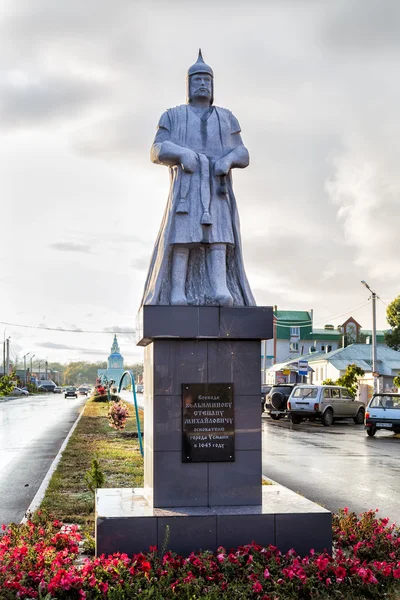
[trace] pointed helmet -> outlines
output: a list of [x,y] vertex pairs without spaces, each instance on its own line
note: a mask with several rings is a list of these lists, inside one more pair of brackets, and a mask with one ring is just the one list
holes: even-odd
[[190,95],[190,79],[194,74],[203,73],[210,75],[212,79],[212,87],[211,104],[213,103],[214,97],[214,74],[212,68],[204,62],[202,55],[201,49],[200,47],[197,61],[188,69],[187,76],[187,100],[189,104],[191,100]]

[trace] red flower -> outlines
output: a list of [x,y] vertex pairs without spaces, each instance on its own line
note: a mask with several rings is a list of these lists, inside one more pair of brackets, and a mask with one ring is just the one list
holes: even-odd
[[259,582],[255,582],[252,587],[252,590],[256,593],[260,593],[262,590],[263,589],[261,584]]
[[141,565],[141,570],[145,572],[149,572],[151,569],[151,565],[149,561],[143,561]]

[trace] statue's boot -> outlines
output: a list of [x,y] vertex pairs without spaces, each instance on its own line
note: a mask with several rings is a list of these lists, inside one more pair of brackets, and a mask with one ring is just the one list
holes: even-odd
[[172,285],[171,294],[171,300],[170,298],[171,305],[187,305],[187,299],[185,291],[186,283],[189,252],[189,248],[179,247],[175,247],[173,251],[172,264],[172,274],[171,281]]
[[213,299],[221,306],[233,306],[233,299],[227,286],[226,250],[226,244],[212,244],[210,247],[210,264],[211,266],[210,281],[213,293]]

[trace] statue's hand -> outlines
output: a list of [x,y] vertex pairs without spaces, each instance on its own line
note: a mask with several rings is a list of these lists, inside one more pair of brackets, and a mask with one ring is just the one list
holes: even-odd
[[183,170],[187,173],[193,173],[197,170],[198,164],[198,158],[197,154],[193,151],[189,149],[185,149],[185,150],[182,154],[181,158],[181,162]]
[[224,157],[216,161],[214,171],[216,176],[225,176],[228,174],[231,167],[230,162]]

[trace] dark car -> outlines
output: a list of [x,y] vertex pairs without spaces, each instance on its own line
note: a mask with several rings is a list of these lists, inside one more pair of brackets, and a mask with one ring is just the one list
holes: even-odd
[[77,398],[78,397],[76,388],[74,387],[67,387],[64,393],[65,398],[69,397],[73,397]]
[[287,402],[290,395],[292,391],[296,384],[274,384],[271,388],[266,398],[265,408],[273,420],[279,420],[287,414]]
[[88,388],[84,387],[80,387],[79,389],[78,387],[78,392],[80,395],[84,395],[87,396],[88,394]]
[[262,386],[261,384],[261,412],[263,413],[265,409],[266,398],[271,389],[272,386],[263,384]]

